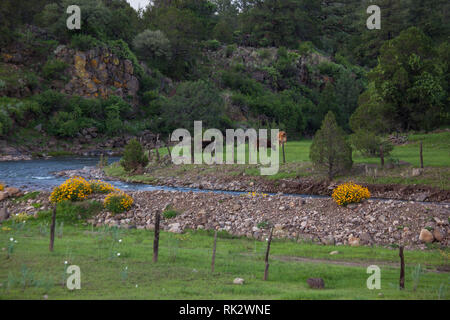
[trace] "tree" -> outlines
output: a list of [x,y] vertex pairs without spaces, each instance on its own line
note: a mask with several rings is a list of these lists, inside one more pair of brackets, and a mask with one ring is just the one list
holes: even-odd
[[430,129],[443,123],[443,116],[448,95],[448,91],[444,89],[446,85],[444,82],[445,76],[438,52],[433,46],[431,39],[424,34],[421,30],[415,27],[411,27],[403,32],[397,37],[385,43],[381,49],[378,66],[369,73],[369,79],[374,83],[377,93],[381,98],[386,108],[393,110],[390,116],[401,130],[407,130]]
[[140,143],[135,139],[131,139],[125,147],[122,159],[121,159],[120,163],[124,170],[128,172],[135,172],[143,169],[147,165],[149,160],[145,155],[142,147]]
[[320,0],[287,0],[283,1],[275,0],[266,0],[264,1],[255,1],[254,5],[249,9],[247,13],[242,14],[241,19],[243,23],[243,33],[250,35],[250,45],[258,46],[284,46],[292,48],[297,48],[300,41],[310,40],[317,43],[319,32],[318,25],[320,13]]
[[330,111],[325,117],[321,127],[314,137],[313,142],[310,148],[310,158],[313,163],[314,167],[320,171],[325,171],[330,181],[337,174],[349,170],[352,166],[352,150],[349,144],[346,140],[345,132],[337,124],[334,114]]
[[170,41],[167,38],[164,33],[159,30],[154,31],[147,29],[141,33],[136,36],[133,41],[133,46],[137,54],[141,59],[152,62],[159,62],[162,60],[166,60],[170,59],[171,53]]
[[224,113],[224,102],[218,90],[211,83],[201,80],[193,82],[184,82],[178,86],[175,95],[163,101],[161,108],[162,112],[161,116],[164,122],[167,132],[171,132],[178,128],[185,128],[193,132],[194,120],[202,120],[204,127],[223,129],[229,125]]

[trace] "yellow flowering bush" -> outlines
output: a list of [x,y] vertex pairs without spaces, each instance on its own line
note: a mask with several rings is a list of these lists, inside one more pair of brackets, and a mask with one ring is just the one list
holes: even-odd
[[121,191],[117,191],[110,193],[105,197],[104,202],[104,207],[113,213],[120,213],[126,211],[128,211],[131,207],[133,203],[133,200],[131,196]]
[[26,213],[26,212],[22,212],[17,214],[12,217],[12,220],[16,222],[24,222],[26,221],[34,218],[33,216]]
[[351,203],[358,203],[364,199],[368,199],[371,195],[368,189],[352,182],[347,182],[349,183],[342,184],[335,188],[333,192],[332,196],[335,202],[339,205],[345,206]]
[[92,193],[92,188],[88,181],[81,177],[74,177],[67,180],[59,186],[54,188],[50,196],[50,201],[53,203],[58,203],[67,200],[73,201],[84,200]]
[[110,184],[106,182],[99,180],[89,180],[89,183],[92,190],[92,193],[105,193],[103,194],[109,193],[114,191],[118,191],[120,190],[116,188]]

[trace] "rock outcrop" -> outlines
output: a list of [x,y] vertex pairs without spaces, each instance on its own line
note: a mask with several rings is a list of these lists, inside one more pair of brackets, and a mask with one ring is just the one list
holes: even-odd
[[112,95],[120,96],[124,98],[130,96],[136,102],[139,86],[139,82],[136,76],[132,62],[127,59],[121,59],[109,49],[105,48],[97,48],[84,52],[69,48],[63,45],[56,47],[55,54],[56,58],[70,65],[65,73],[69,75],[70,79],[61,91],[67,94],[88,97],[99,97],[106,98]]

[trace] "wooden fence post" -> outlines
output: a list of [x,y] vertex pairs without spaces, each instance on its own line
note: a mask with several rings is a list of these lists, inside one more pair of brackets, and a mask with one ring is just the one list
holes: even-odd
[[286,162],[285,153],[285,144],[286,143],[282,142],[282,146],[283,160],[283,164],[287,163]]
[[54,249],[55,228],[56,224],[56,205],[57,207],[56,203],[53,208],[52,216],[51,220],[50,233],[50,240],[49,249],[52,253]]
[[404,290],[405,274],[405,270],[404,255],[403,251],[404,247],[402,246],[399,247],[400,265],[400,279],[399,283],[401,291],[403,288]]
[[423,161],[423,143],[421,140],[420,145],[420,164],[422,169],[424,168]]
[[160,223],[160,211],[158,210],[156,211],[155,220],[154,236],[153,249],[153,262],[156,263],[158,259],[159,243]]
[[213,248],[212,257],[211,268],[211,272],[214,273],[215,265],[216,248],[217,240],[217,230],[215,230],[214,239]]
[[269,263],[269,257],[270,247],[272,239],[273,232],[273,228],[272,226],[268,240],[268,243],[266,251],[265,260],[265,266],[264,277],[264,281],[266,281],[268,277]]
[[384,154],[383,145],[380,145],[380,155],[381,163],[381,167],[384,168]]

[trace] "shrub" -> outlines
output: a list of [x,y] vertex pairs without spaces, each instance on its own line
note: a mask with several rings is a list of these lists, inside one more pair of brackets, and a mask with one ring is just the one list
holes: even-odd
[[379,136],[372,132],[364,130],[359,130],[352,135],[351,135],[350,139],[351,143],[355,149],[359,151],[363,155],[369,157],[376,157],[380,156],[380,147],[383,146],[383,152],[384,156],[388,156],[393,149],[393,145],[388,141],[383,139]]
[[237,48],[236,44],[231,44],[226,47],[226,57],[228,58],[232,56],[234,52]]
[[71,45],[70,43],[71,48],[78,49],[82,51],[86,51],[94,48],[103,45],[102,42],[93,37],[89,35],[81,34],[77,34],[72,36],[71,41]]
[[170,58],[171,54],[171,47],[170,42],[163,32],[159,30],[154,31],[150,30],[146,30],[136,36],[133,41],[133,46],[136,52],[139,56],[144,59],[148,59],[152,60],[156,58],[162,58],[160,57]]
[[[77,223],[88,219],[100,213],[103,208],[101,201],[90,200],[78,202],[74,202],[66,200],[56,204],[56,213],[57,221],[67,223]],[[38,220],[50,221],[52,214],[52,210],[46,210],[38,212]]]
[[162,214],[165,219],[170,219],[174,218],[178,215],[178,211],[177,211],[173,209],[169,208],[170,209],[165,210]]
[[92,193],[92,189],[89,183],[84,178],[80,177],[74,177],[67,180],[59,186],[54,188],[50,196],[50,201],[53,203],[57,203],[61,202],[65,200],[75,201],[84,200]]
[[115,213],[115,214],[124,212],[129,210],[133,204],[133,200],[131,196],[125,193],[120,191],[110,193],[105,197],[104,202],[104,207],[110,211],[110,212]]
[[45,78],[48,79],[52,80],[61,79],[63,75],[64,70],[67,68],[67,64],[64,62],[60,60],[56,59],[51,59],[46,62],[42,69],[42,73]]
[[102,193],[104,194],[109,193],[115,191],[120,191],[112,185],[106,182],[99,180],[88,180],[89,184],[92,190],[92,193]]
[[25,212],[22,212],[12,216],[12,220],[15,222],[25,222],[29,220],[34,218],[33,215],[30,215]]
[[334,200],[338,205],[345,206],[351,203],[358,203],[365,199],[369,199],[371,195],[368,189],[357,184],[350,182],[348,183],[342,184],[335,188],[333,192],[332,196]]
[[218,40],[212,39],[213,40],[208,40],[204,42],[204,47],[209,50],[216,51],[220,48],[220,42]]
[[145,155],[142,147],[140,143],[135,139],[131,139],[125,147],[124,153],[121,162],[120,162],[125,171],[130,172],[134,172],[145,167],[148,163],[148,159]]
[[326,172],[330,181],[337,174],[350,169],[352,166],[352,150],[350,146],[347,142],[345,132],[337,124],[334,114],[330,111],[325,117],[320,128],[314,137],[310,150],[310,158],[316,169],[322,170]]

